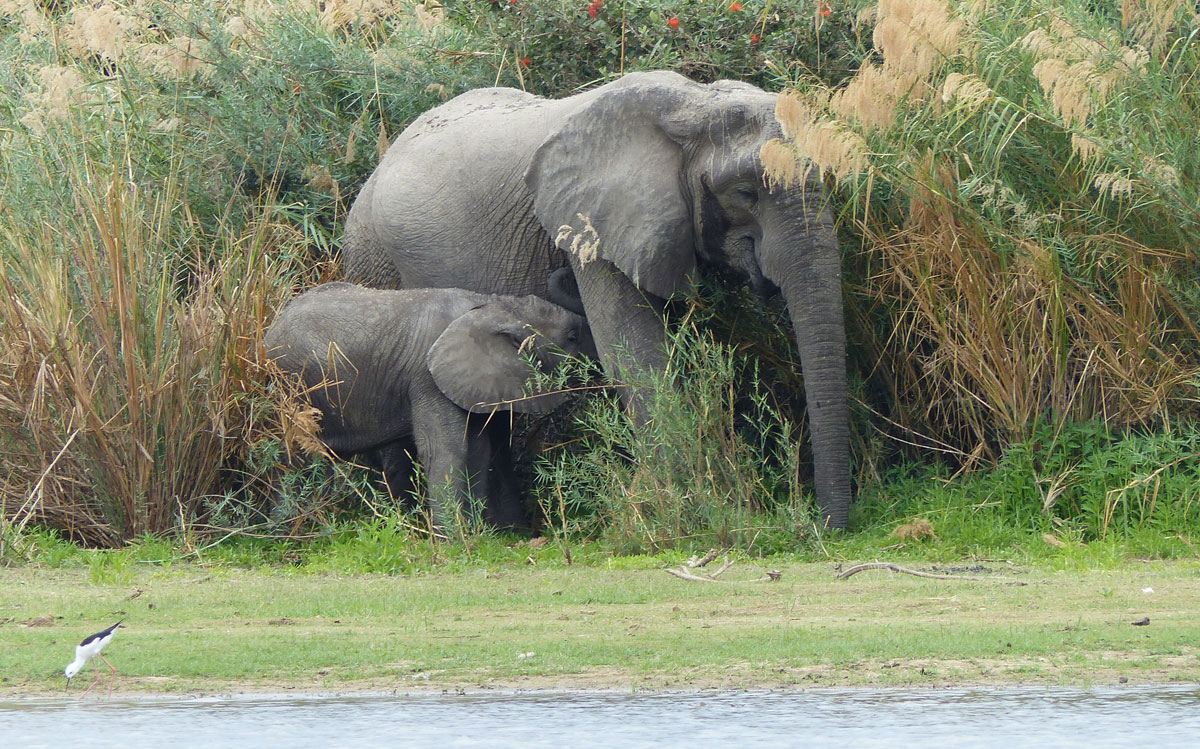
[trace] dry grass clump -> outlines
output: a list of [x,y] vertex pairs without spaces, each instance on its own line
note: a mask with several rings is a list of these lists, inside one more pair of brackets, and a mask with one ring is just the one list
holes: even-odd
[[22,44],[29,44],[41,35],[49,31],[50,25],[36,0],[0,0],[0,15],[13,19],[20,25],[19,40]]
[[19,20],[22,29],[19,37],[26,44],[40,39],[61,47],[78,61],[94,60],[138,66],[172,79],[205,72],[215,59],[208,36],[198,32],[205,24],[198,19],[214,14],[222,17],[222,30],[232,38],[261,38],[269,25],[294,23],[296,19],[310,20],[325,31],[349,33],[390,23],[410,25],[426,34],[438,33],[445,21],[445,10],[437,0],[292,0],[283,3],[272,0],[247,0],[238,4],[182,6],[155,0],[107,0],[77,5],[55,22],[35,0],[0,0],[0,16]]
[[204,496],[220,491],[223,470],[248,436],[247,403],[263,383],[262,331],[281,295],[287,293],[287,246],[299,239],[283,227],[263,221],[251,227],[213,267],[197,268],[187,292],[177,289],[178,269],[159,244],[175,201],[170,191],[153,196],[120,176],[85,169],[72,173],[74,216],[57,225],[23,226],[0,219],[7,246],[0,258],[0,428],[0,498],[5,520],[21,528],[31,521],[46,524],[90,544],[114,546],[142,534],[176,530],[194,519]]
[[897,108],[904,99],[922,100],[930,94],[929,78],[935,67],[946,59],[958,54],[965,38],[963,21],[955,17],[948,2],[944,0],[883,0],[878,6],[874,37],[875,46],[884,55],[883,65],[870,64],[863,66],[847,85],[833,96],[829,105],[830,111],[845,120],[855,122],[865,129],[882,128],[893,124]]
[[811,167],[843,179],[866,171],[868,148],[861,134],[846,125],[853,125],[865,132],[893,125],[900,102],[924,100],[930,93],[929,77],[939,62],[961,51],[963,22],[954,17],[946,0],[884,0],[877,6],[874,41],[884,57],[883,65],[864,64],[846,86],[829,96],[811,92],[805,96],[795,91],[780,97],[776,113],[788,139],[783,142],[772,140],[765,145],[761,155],[769,180],[776,184],[791,185],[801,179]]
[[1175,342],[1175,326],[1183,322],[1197,336],[1195,321],[1187,322],[1168,313],[1178,303],[1158,279],[1163,267],[1186,259],[1181,253],[1164,253],[1113,237],[1089,237],[1092,244],[1119,255],[1114,298],[1104,299],[1068,273],[1055,251],[1035,240],[1011,235],[1003,249],[979,229],[977,216],[965,214],[954,196],[931,190],[910,204],[910,216],[901,229],[868,228],[867,237],[878,263],[863,292],[876,304],[892,309],[894,327],[874,376],[887,383],[902,422],[957,448],[962,459],[995,458],[1008,443],[1028,437],[1039,418],[1052,413],[1056,419],[1086,421],[1099,415],[1114,426],[1149,422],[1171,410],[1173,395],[1195,375],[1195,358]]
[[867,164],[867,146],[861,136],[823,115],[814,103],[794,93],[786,93],[779,96],[776,107],[776,115],[783,127],[786,140],[770,139],[761,149],[760,156],[769,180],[773,183],[789,187],[807,178],[808,172],[815,168],[819,173],[829,172],[842,179],[861,172]]
[[44,136],[48,127],[68,120],[74,110],[91,102],[82,74],[77,69],[48,64],[38,69],[36,78],[40,85],[36,88],[31,87],[26,96],[28,111],[20,118],[20,122],[37,134]]
[[208,60],[212,53],[204,40],[181,35],[172,37],[161,43],[145,45],[140,52],[140,59],[163,77],[170,78],[186,78],[193,75],[207,73],[212,64]]
[[284,15],[306,15],[314,18],[325,31],[345,31],[355,28],[364,28],[397,21],[415,24],[430,33],[444,21],[444,7],[436,0],[294,0],[284,3],[267,0],[246,0],[236,15],[231,16],[226,29],[238,36],[244,35],[253,27],[270,23]]
[[973,109],[981,105],[993,98],[993,90],[981,79],[975,75],[954,72],[948,75],[941,88],[941,102],[948,103],[955,101]]
[[923,518],[917,518],[911,522],[903,524],[894,529],[891,535],[903,543],[931,540],[939,540],[931,522]]
[[145,28],[142,19],[137,15],[109,0],[94,5],[82,5],[72,10],[61,30],[61,36],[69,51],[77,58],[85,58],[93,53],[104,59],[114,61],[122,57],[131,38]]
[[1139,46],[1123,46],[1117,33],[1112,31],[1099,40],[1082,35],[1062,16],[1051,16],[1050,29],[1034,28],[1020,40],[1020,47],[1036,57],[1033,74],[1056,114],[1068,130],[1072,131],[1072,147],[1082,158],[1087,159],[1098,153],[1099,147],[1087,129],[1092,112],[1100,110],[1120,84],[1129,77],[1144,74],[1149,58],[1147,50]]
[[1156,54],[1161,53],[1172,41],[1172,34],[1183,14],[1195,14],[1197,10],[1184,0],[1122,0],[1122,27],[1131,31],[1141,44]]

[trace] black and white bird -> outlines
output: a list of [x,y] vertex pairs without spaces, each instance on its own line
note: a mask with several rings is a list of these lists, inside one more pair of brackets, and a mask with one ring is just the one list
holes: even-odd
[[[65,674],[67,678],[67,689],[71,680],[91,659],[98,657],[108,665],[112,672],[112,680],[110,684],[109,695],[111,696],[117,670],[101,655],[101,651],[112,641],[115,630],[122,624],[123,619],[110,627],[87,637],[76,647],[75,658],[65,669]],[[101,681],[101,673],[93,660],[96,671],[96,679],[80,697],[84,696],[97,684]]]

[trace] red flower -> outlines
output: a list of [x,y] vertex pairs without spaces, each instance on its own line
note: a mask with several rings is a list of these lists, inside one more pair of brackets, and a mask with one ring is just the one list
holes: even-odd
[[676,17],[670,17],[667,22],[667,24],[671,29],[675,30],[679,28],[679,19]]
[[751,34],[750,41],[751,39],[752,44],[757,44],[760,40],[758,34]]
[[730,5],[729,10],[734,12],[739,11],[743,9],[743,5],[738,2],[734,2]]
[[597,18],[599,10],[602,8],[603,4],[602,2],[594,2],[588,6],[588,15],[593,19]]
[[531,58],[527,56],[520,61],[521,67],[528,67],[531,62]]
[[509,4],[512,5],[516,5],[518,2],[518,0],[509,0]]

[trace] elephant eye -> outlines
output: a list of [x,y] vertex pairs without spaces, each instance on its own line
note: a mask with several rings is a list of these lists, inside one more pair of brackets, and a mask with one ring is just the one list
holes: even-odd
[[743,200],[752,204],[757,202],[758,195],[757,190],[749,187],[740,187],[735,190],[737,196]]
[[576,342],[578,338],[578,332],[574,330],[570,330],[567,334],[566,338],[567,338],[568,342]]

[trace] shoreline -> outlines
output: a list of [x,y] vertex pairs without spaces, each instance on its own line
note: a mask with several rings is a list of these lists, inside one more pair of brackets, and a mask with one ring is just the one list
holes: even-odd
[[[208,688],[161,691],[137,688],[130,690],[119,681],[111,698],[104,692],[89,694],[82,702],[202,700],[344,699],[426,698],[449,697],[540,697],[598,695],[674,695],[756,693],[852,693],[910,693],[948,691],[1126,690],[1142,691],[1200,689],[1200,676],[1186,679],[1155,681],[1117,681],[1096,680],[1056,682],[1042,680],[998,682],[958,681],[925,684],[889,685],[854,683],[835,685],[764,684],[689,686],[651,686],[643,684],[575,686],[558,679],[555,685],[436,686],[404,685],[389,689],[376,684],[362,685],[344,684],[334,688],[278,685],[224,684]],[[0,701],[35,701],[68,698],[78,699],[79,691],[66,692],[34,687],[33,691],[14,685],[2,685],[0,689]]]
[[[87,570],[0,569],[0,698],[63,695],[63,669],[81,638],[123,617],[126,622],[104,653],[119,671],[114,697],[273,694],[479,694],[545,692],[642,692],[886,688],[1001,688],[1013,686],[1130,686],[1200,682],[1200,569],[1195,562],[1130,563],[1113,570],[1004,569],[1002,579],[929,579],[879,572],[837,581],[828,563],[780,564],[782,581],[763,582],[759,562],[740,562],[719,585],[678,580],[661,569],[620,570],[585,567],[484,569],[407,577],[291,575],[286,571],[207,568],[140,569],[119,583],[93,584]],[[92,665],[76,678],[91,683]]]

